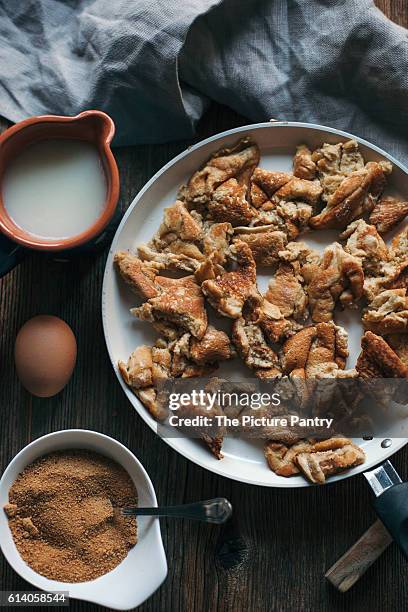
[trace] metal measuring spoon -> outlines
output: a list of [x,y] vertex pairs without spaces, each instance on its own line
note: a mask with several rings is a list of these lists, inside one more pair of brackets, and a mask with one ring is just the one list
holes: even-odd
[[150,516],[163,517],[184,518],[219,524],[226,522],[230,517],[232,513],[232,504],[225,498],[214,498],[214,499],[176,506],[153,507],[149,508],[139,507],[127,507],[120,509],[123,516]]

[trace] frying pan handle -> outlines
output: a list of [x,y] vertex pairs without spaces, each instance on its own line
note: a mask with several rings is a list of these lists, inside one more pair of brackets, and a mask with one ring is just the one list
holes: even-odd
[[390,535],[381,521],[378,519],[360,538],[325,574],[326,579],[337,589],[343,593],[348,591],[364,574],[368,569],[381,555],[385,550],[393,541]]
[[10,271],[17,265],[18,265],[25,255],[27,250],[23,247],[19,245],[7,238],[4,234],[0,233],[0,278],[7,274]]
[[382,493],[374,502],[374,508],[377,514],[401,550],[408,561],[408,481],[394,485]]

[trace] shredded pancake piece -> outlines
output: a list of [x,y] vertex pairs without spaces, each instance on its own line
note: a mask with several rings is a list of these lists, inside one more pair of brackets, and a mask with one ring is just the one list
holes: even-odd
[[287,183],[292,180],[293,177],[290,173],[269,171],[257,167],[252,174],[251,185],[250,199],[253,206],[258,209],[267,209],[273,207],[271,200],[274,194]]
[[335,192],[345,178],[353,172],[364,168],[364,159],[359,151],[358,144],[354,139],[346,142],[342,142],[335,144],[324,143],[321,147],[315,150],[312,155],[312,161],[317,165],[317,173],[323,189],[322,199],[327,202],[328,198]]
[[271,347],[266,342],[265,337],[259,324],[250,322],[246,322],[244,318],[238,318],[234,323],[232,329],[232,339],[237,350],[240,356],[248,367],[254,370],[265,369],[276,369],[276,374],[280,373],[277,368],[278,364],[278,357]]
[[331,438],[326,440],[315,442],[308,440],[302,440],[289,447],[282,443],[269,441],[265,445],[264,453],[270,469],[280,476],[289,477],[302,472],[308,480],[315,484],[324,484],[327,477],[364,463],[365,459],[365,452],[346,438]]
[[302,144],[297,147],[296,153],[294,157],[293,164],[293,174],[297,177],[303,179],[309,180],[313,180],[316,178],[317,168],[316,164],[312,158],[312,153],[306,145]]
[[136,295],[144,300],[154,297],[158,294],[158,290],[155,284],[155,280],[161,269],[163,269],[163,265],[151,262],[145,262],[128,252],[124,251],[115,252],[114,261],[117,266],[122,277]]
[[247,189],[246,185],[240,184],[236,179],[232,178],[224,182],[213,192],[212,197],[208,204],[208,218],[215,222],[229,222],[232,226],[249,225],[257,216],[257,212],[246,199]]
[[213,196],[215,190],[221,185],[230,179],[235,179],[241,185],[248,186],[250,178],[259,161],[260,155],[258,147],[248,138],[244,138],[231,147],[222,149],[213,154],[200,170],[194,173],[190,179],[186,187],[181,190],[180,196],[187,204],[188,208],[196,208],[202,206],[206,206]]
[[259,296],[258,302],[253,304],[246,314],[249,321],[258,322],[267,340],[272,344],[280,342],[294,333],[301,328],[301,325],[292,318],[285,318],[278,306],[268,301],[265,297]]
[[[143,345],[136,348],[130,355],[126,364],[122,361],[119,361],[118,366],[123,379],[131,388],[136,389],[151,386],[157,381],[154,380],[155,374],[153,370],[153,364],[152,347]],[[169,361],[166,368],[170,368],[170,353],[167,354]]]
[[366,276],[378,276],[382,274],[384,268],[384,264],[389,261],[389,255],[387,246],[375,227],[366,223],[362,218],[351,223],[340,235],[341,240],[347,238],[347,242],[344,248],[350,254],[360,259]]
[[365,379],[378,378],[408,378],[408,368],[398,356],[391,346],[387,343],[385,339],[367,330],[361,340],[361,344],[362,350],[357,361],[356,368],[361,378]]
[[316,325],[316,336],[313,338],[305,367],[306,378],[335,376],[339,369],[344,370],[348,355],[348,338],[347,333],[342,327],[331,322],[327,323],[320,323]]
[[268,224],[274,226],[275,230],[286,231],[289,240],[295,238],[301,230],[306,228],[313,214],[315,206],[319,200],[322,191],[319,181],[307,180],[287,173],[268,171],[258,168],[253,172],[251,187],[251,200],[253,207],[258,210],[258,216],[252,224],[257,225]]
[[176,201],[173,205],[164,209],[163,220],[156,235],[153,238],[153,243],[159,251],[176,240],[187,242],[192,242],[199,241],[202,235],[202,226],[201,219],[194,210],[190,213],[181,201]]
[[390,254],[391,259],[396,263],[402,263],[408,260],[408,225],[393,239],[391,243]]
[[[312,452],[304,452],[297,454],[296,459],[297,465],[308,480],[315,484],[325,484],[327,477],[362,464],[365,462],[365,454],[362,448],[352,443],[351,440],[344,439],[344,446],[337,446],[337,439],[333,437],[333,449],[328,448],[330,440],[326,440],[315,444]],[[318,450],[320,443],[326,450]]]
[[209,324],[203,337],[199,341],[196,337],[192,339],[190,345],[190,351],[189,355],[192,360],[198,364],[210,364],[230,359],[232,357],[232,353],[229,336],[224,331],[218,330]]
[[303,286],[303,278],[293,263],[281,262],[278,267],[273,278],[269,282],[267,291],[265,295],[266,300],[278,307],[284,318],[293,318],[297,321],[304,321],[308,316],[307,303],[308,305],[308,298]]
[[380,234],[384,234],[395,228],[408,214],[408,202],[389,196],[384,196],[375,205],[373,210],[370,215],[369,220],[370,223],[375,226]]
[[250,247],[244,242],[237,240],[230,248],[229,255],[230,259],[234,259],[236,263],[236,269],[231,271],[225,271],[212,279],[205,280],[201,285],[202,291],[207,298],[209,302],[221,315],[232,318],[239,318],[242,314],[242,310],[246,302],[252,297],[258,295],[256,280],[256,265]]
[[298,376],[309,379],[318,377],[337,376],[339,370],[344,370],[348,355],[348,342],[347,333],[342,327],[334,325],[333,321],[303,328],[284,342],[283,348],[282,363],[284,373],[289,374],[294,372]]
[[284,373],[287,374],[294,372],[299,376],[305,379],[305,370],[313,340],[315,339],[317,334],[316,330],[316,326],[310,326],[302,329],[285,341],[283,348],[282,364]]
[[302,440],[289,447],[282,442],[267,441],[264,447],[264,452],[269,468],[279,476],[289,477],[299,474],[299,469],[296,462],[296,458],[299,453],[310,451],[313,447],[313,444],[307,440]]
[[151,322],[155,328],[167,337],[175,337],[179,334],[179,330],[187,331],[199,339],[203,337],[207,328],[207,315],[204,304],[204,298],[200,288],[192,275],[177,279],[162,277],[156,277],[156,285],[159,289],[159,293],[140,306],[131,310],[132,314],[142,320]]
[[339,243],[334,243],[326,248],[319,263],[303,266],[302,273],[305,279],[311,315],[313,322],[326,322],[332,320],[335,307],[338,301],[344,307],[354,305],[362,296],[363,292],[364,274],[360,260],[345,251]]
[[322,193],[322,189],[319,181],[312,181],[299,178],[294,176],[291,180],[284,185],[273,194],[272,199],[277,203],[282,200],[288,202],[296,201],[298,200],[315,206],[318,202]]
[[200,215],[194,211],[190,213],[182,202],[177,201],[171,206],[164,209],[163,219],[159,229],[149,243],[138,246],[138,255],[142,260],[156,262],[162,264],[165,269],[178,269],[193,272],[204,258],[201,243],[203,236],[203,227]]
[[397,289],[391,289],[382,291],[372,300],[364,311],[362,321],[365,328],[379,335],[384,335],[394,333],[404,333],[408,332],[408,298],[406,288],[401,288]]
[[226,260],[230,243],[234,233],[234,231],[230,223],[226,222],[218,223],[211,223],[205,222],[203,228],[203,253],[205,257],[211,257],[214,264],[223,265]]
[[138,249],[138,255],[143,261],[157,262],[165,269],[173,269],[194,272],[204,263],[209,256],[213,256],[214,262],[222,264],[225,260],[225,254],[233,234],[233,228],[229,222],[215,223],[208,221],[202,222],[201,216],[194,210],[189,212],[183,203],[178,201],[172,206],[165,209],[163,221],[158,231],[149,243],[140,245]]
[[326,207],[317,215],[310,219],[310,226],[314,229],[344,229],[350,222],[359,217],[366,211],[370,211],[381,194],[385,186],[386,180],[386,173],[390,173],[391,169],[389,162],[368,162],[364,168],[353,172],[346,177],[332,194],[328,196]]
[[156,420],[164,420],[167,416],[167,408],[158,400],[156,388],[157,384],[162,380],[170,376],[171,364],[171,354],[168,348],[160,348],[143,345],[136,348],[129,357],[127,363],[120,361],[118,363],[119,370],[124,381],[134,392]]
[[287,241],[287,233],[277,230],[272,226],[265,225],[256,227],[236,227],[234,231],[234,241],[239,240],[247,243],[251,250],[256,263],[261,266],[271,266],[276,264],[279,259],[278,253],[285,248]]
[[391,347],[404,365],[408,367],[408,334],[392,334],[385,337],[387,342]]

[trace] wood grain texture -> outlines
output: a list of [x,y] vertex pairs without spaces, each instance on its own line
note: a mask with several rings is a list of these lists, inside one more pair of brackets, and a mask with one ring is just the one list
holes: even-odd
[[[233,520],[222,527],[170,520],[162,520],[162,531],[169,564],[169,575],[164,585],[140,608],[141,612],[280,612],[366,610],[374,612],[407,610],[408,604],[407,565],[394,545],[390,547],[348,594],[341,595],[323,578],[326,570],[368,528],[375,518],[370,506],[370,493],[363,479],[358,477],[332,486],[291,491],[266,489],[243,485],[214,475],[188,462],[155,436],[137,416],[118,385],[105,349],[101,321],[101,287],[106,255],[104,251],[98,258],[82,258],[67,264],[60,264],[35,253],[0,282],[0,411],[0,470],[4,469],[11,458],[28,442],[48,432],[71,427],[95,429],[116,438],[136,453],[149,473],[156,488],[159,504],[181,503],[218,496],[230,498],[235,510]],[[17,331],[27,319],[39,313],[61,316],[71,325],[78,339],[78,362],[72,381],[57,397],[46,400],[33,398],[22,389],[16,378],[13,362],[14,341]],[[191,143],[179,143],[121,148],[115,151],[121,174],[121,208],[125,209],[141,186],[166,162]],[[247,123],[246,119],[221,106],[213,106],[201,123],[197,140],[226,129]],[[402,25],[408,25],[408,6],[405,0],[381,0],[378,6]],[[1,558],[0,584],[3,589],[28,589],[26,585]],[[393,457],[393,462],[403,478],[407,477],[408,448]],[[90,612],[101,609],[88,603],[72,602],[70,608],[74,612]]]
[[408,7],[407,0],[374,0],[378,8],[393,21],[404,27],[408,27]]

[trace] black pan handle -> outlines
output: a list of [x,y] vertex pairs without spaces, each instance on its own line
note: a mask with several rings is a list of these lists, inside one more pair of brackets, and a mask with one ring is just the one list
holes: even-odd
[[27,250],[23,247],[12,241],[4,235],[5,234],[0,233],[0,278],[7,274],[10,271],[17,265],[18,265],[23,258],[26,254]]
[[377,514],[393,538],[400,548],[406,559],[408,560],[408,482],[404,482],[395,485],[389,488],[374,500],[374,508]]

